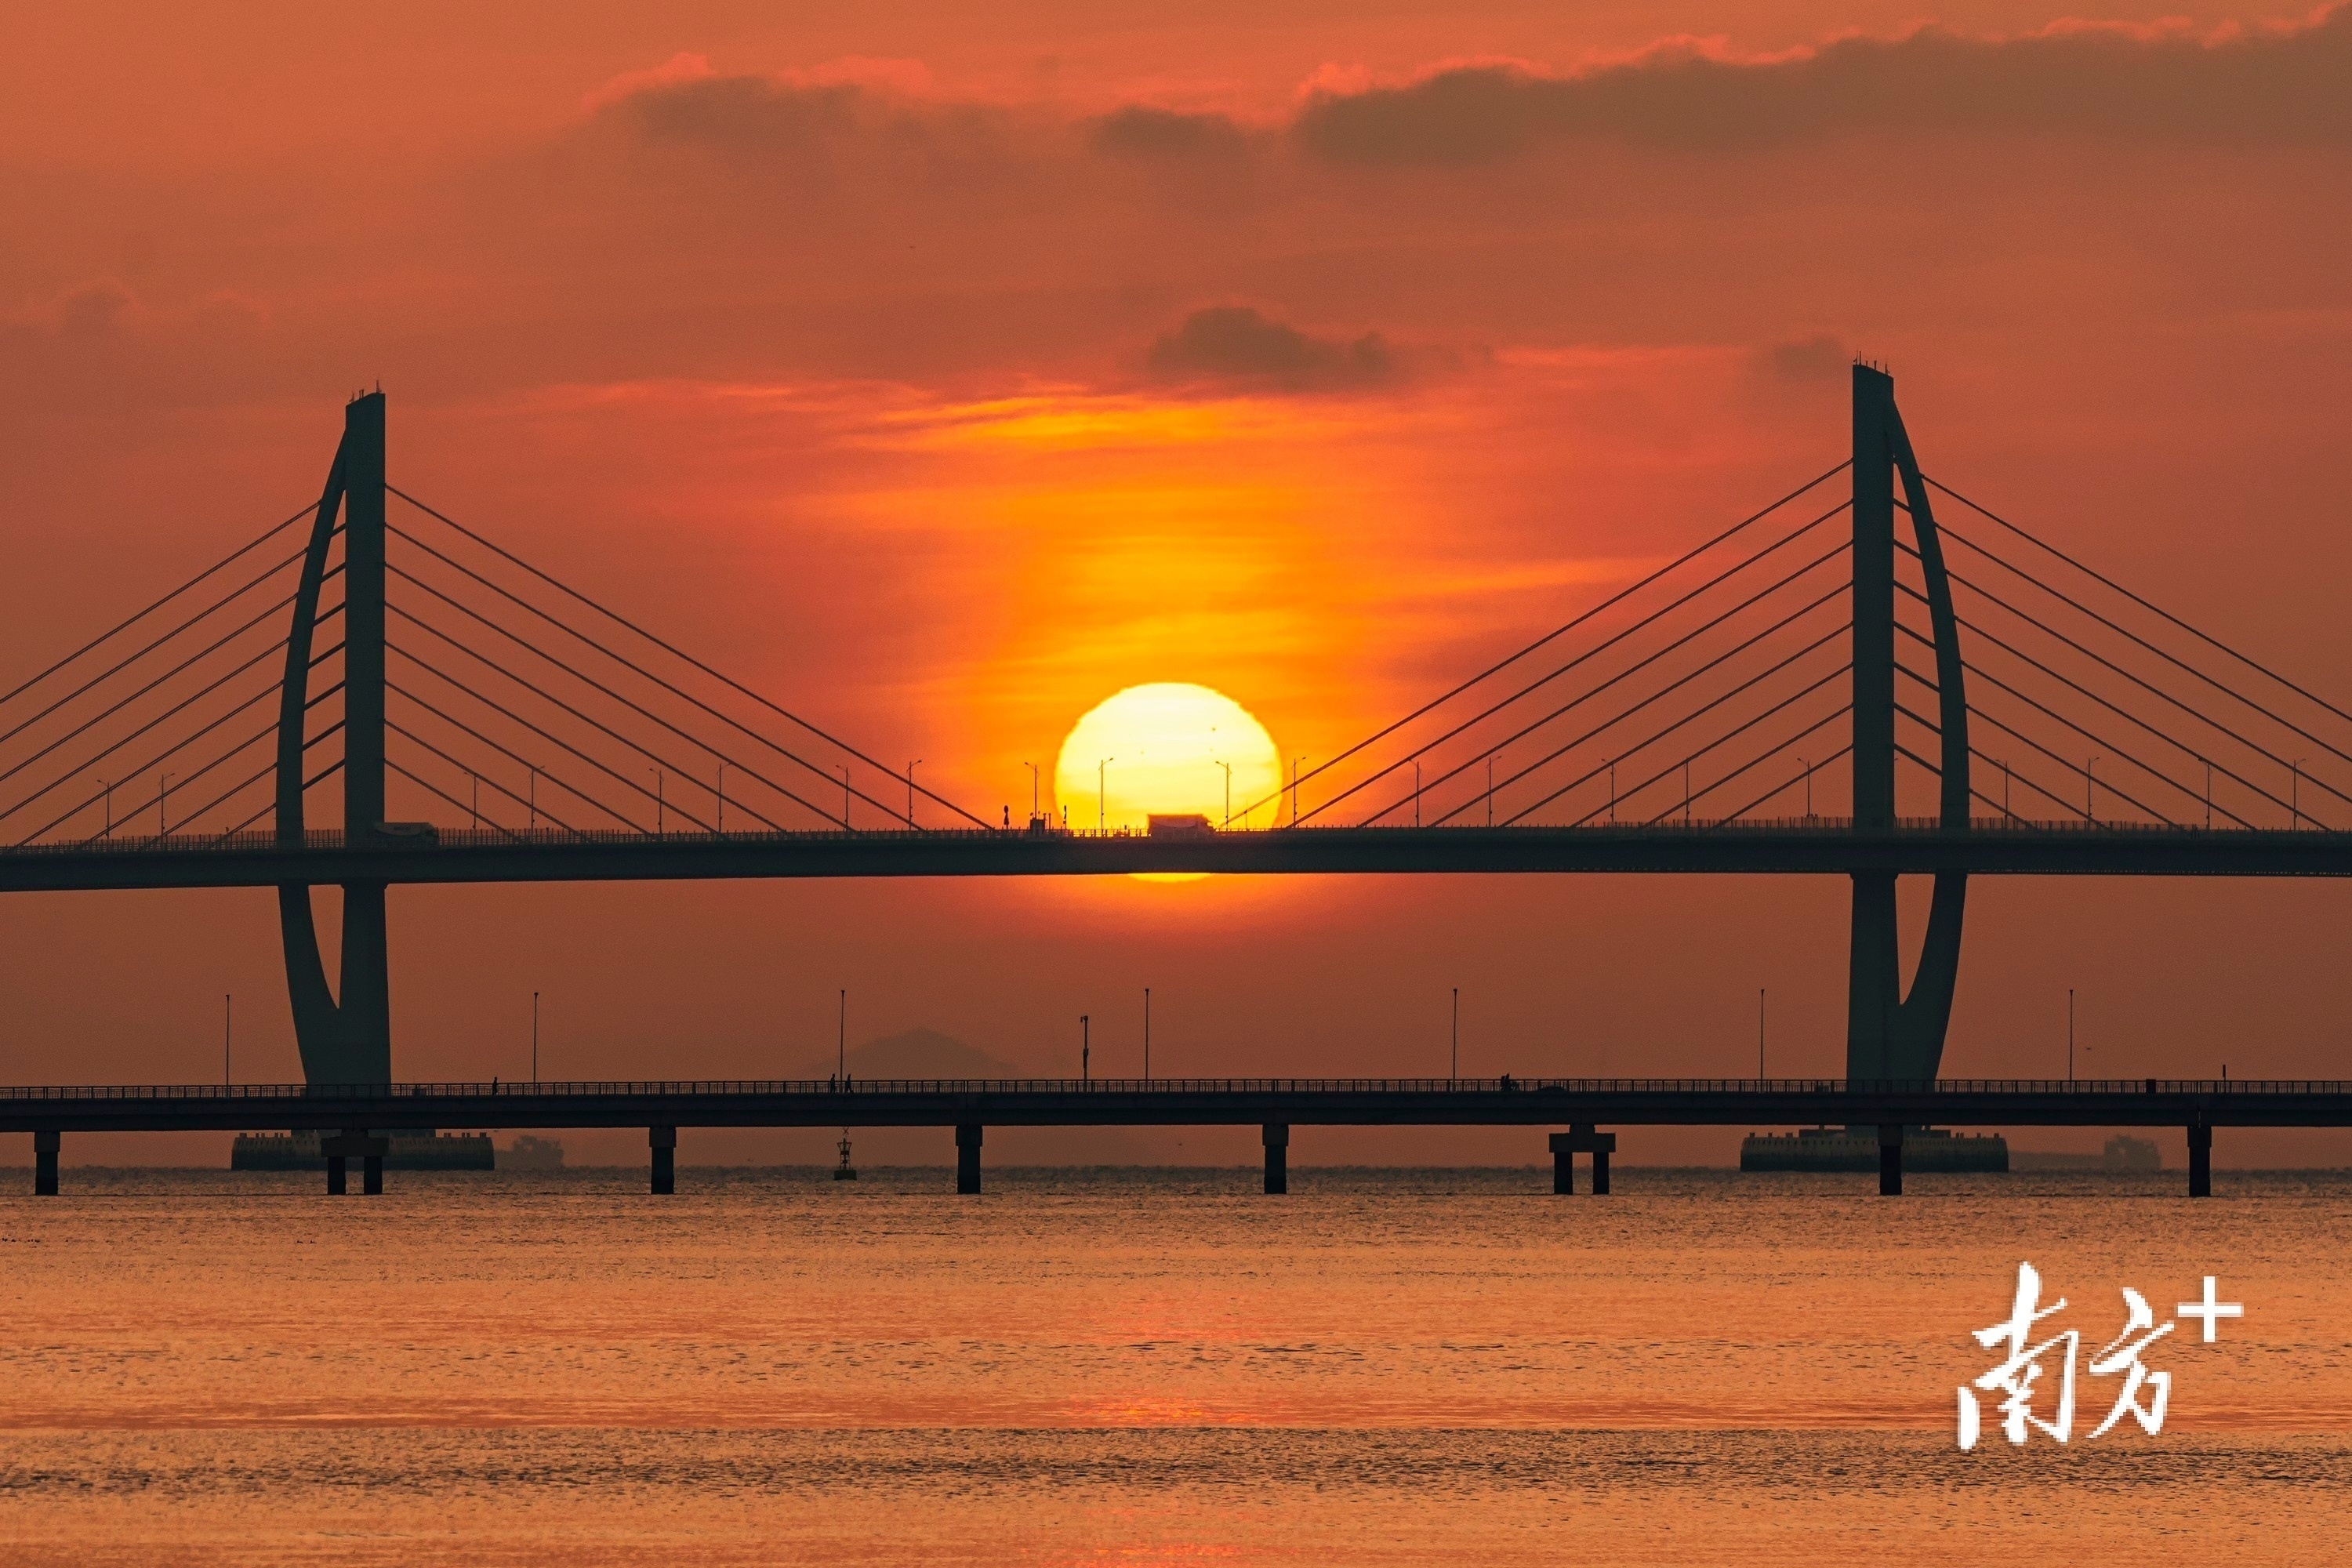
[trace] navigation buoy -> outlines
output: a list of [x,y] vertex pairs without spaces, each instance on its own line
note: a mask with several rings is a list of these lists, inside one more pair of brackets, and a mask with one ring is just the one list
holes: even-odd
[[853,1181],[857,1179],[858,1173],[851,1163],[851,1143],[845,1127],[838,1145],[839,1163],[832,1174],[835,1181]]

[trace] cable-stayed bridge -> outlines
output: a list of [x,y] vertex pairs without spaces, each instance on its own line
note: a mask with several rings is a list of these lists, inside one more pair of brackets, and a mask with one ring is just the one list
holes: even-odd
[[[1921,469],[1884,372],[1855,365],[1850,456],[1204,832],[1097,833],[988,819],[704,660],[673,636],[589,597],[387,478],[383,395],[354,400],[320,500],[0,696],[0,890],[269,886],[278,891],[298,1041],[312,1087],[393,1082],[385,889],[394,883],[776,877],[1385,872],[1749,872],[1847,876],[1853,889],[1847,1082],[1933,1083],[1958,980],[1968,878],[1981,875],[2338,876],[2352,868],[2352,714]],[[1935,879],[1921,958],[1907,989],[1899,973],[1895,885],[1905,873]],[[310,910],[316,886],[343,889],[341,994],[329,986]]]

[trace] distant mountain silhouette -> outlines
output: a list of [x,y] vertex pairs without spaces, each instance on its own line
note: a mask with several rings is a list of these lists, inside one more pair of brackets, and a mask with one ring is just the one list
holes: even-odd
[[[847,1051],[847,1069],[852,1079],[1013,1079],[1036,1075],[941,1032],[924,1026],[866,1042]],[[803,1068],[792,1075],[797,1078],[828,1079],[838,1070],[835,1059],[829,1058],[811,1068]]]

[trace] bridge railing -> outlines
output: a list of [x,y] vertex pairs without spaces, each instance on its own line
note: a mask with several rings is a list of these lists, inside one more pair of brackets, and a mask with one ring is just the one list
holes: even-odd
[[640,1080],[490,1081],[310,1086],[302,1084],[0,1086],[0,1101],[209,1100],[310,1101],[502,1098],[519,1100],[632,1097],[908,1095],[1264,1094],[1659,1095],[2026,1094],[2088,1097],[2144,1094],[2249,1095],[2352,1095],[2352,1080],[2184,1079],[2179,1079],[1862,1080],[1837,1079],[878,1079],[770,1080]]

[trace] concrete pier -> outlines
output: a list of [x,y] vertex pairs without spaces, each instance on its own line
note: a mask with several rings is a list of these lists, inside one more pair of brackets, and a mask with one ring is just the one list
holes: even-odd
[[34,1135],[36,1159],[35,1195],[58,1195],[59,1189],[59,1161],[61,1143],[61,1132],[55,1131],[37,1131]]
[[2187,1130],[2189,1162],[2189,1195],[2192,1197],[2209,1197],[2211,1193],[2211,1163],[2212,1127],[2207,1124],[2191,1124]]
[[651,1167],[650,1191],[653,1194],[667,1195],[675,1194],[675,1152],[677,1145],[677,1129],[673,1126],[654,1126],[648,1132]]
[[1574,1155],[1581,1152],[1591,1156],[1593,1178],[1592,1191],[1597,1196],[1610,1194],[1609,1161],[1616,1143],[1616,1134],[1598,1131],[1591,1123],[1577,1123],[1569,1131],[1550,1133],[1548,1142],[1554,1160],[1554,1194],[1571,1196],[1575,1191]]
[[362,1162],[362,1193],[366,1195],[381,1195],[383,1189],[383,1159],[389,1149],[389,1137],[372,1134],[364,1129],[353,1129],[320,1139],[320,1148],[327,1160],[328,1194],[343,1196],[347,1192],[347,1161],[356,1158]]
[[1901,1195],[1903,1189],[1904,1162],[1904,1128],[1902,1123],[1883,1123],[1879,1125],[1880,1179],[1879,1189],[1881,1195]]
[[1266,1194],[1286,1194],[1286,1150],[1289,1140],[1289,1126],[1286,1123],[1265,1123],[1262,1128],[1265,1160],[1264,1190]]
[[982,1126],[975,1123],[961,1123],[956,1126],[955,1138],[958,1153],[957,1169],[957,1192],[961,1194],[978,1194],[981,1191],[981,1152],[982,1142]]

